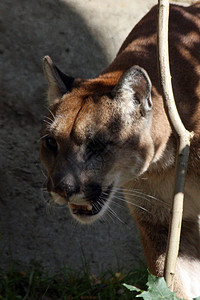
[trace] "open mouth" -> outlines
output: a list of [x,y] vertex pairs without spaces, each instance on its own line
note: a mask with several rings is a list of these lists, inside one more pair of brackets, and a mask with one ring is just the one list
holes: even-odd
[[86,205],[78,205],[73,203],[69,203],[69,205],[74,215],[87,216],[92,216],[96,215],[101,211],[108,199],[112,190],[113,183],[106,189],[106,191],[102,192],[101,196],[94,202],[91,201],[91,203]]

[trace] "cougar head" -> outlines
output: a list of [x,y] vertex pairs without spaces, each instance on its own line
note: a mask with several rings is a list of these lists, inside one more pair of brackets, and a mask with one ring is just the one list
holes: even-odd
[[139,176],[148,169],[153,156],[153,146],[150,132],[152,115],[151,83],[146,71],[136,65],[127,70],[115,84],[100,77],[92,80],[77,80],[61,72],[53,63],[49,57],[44,57],[44,71],[48,84],[49,113],[42,128],[41,145],[41,160],[48,173],[48,179],[47,188],[56,203],[63,204],[68,204],[72,216],[82,223],[90,223],[103,215],[118,187],[135,177]]

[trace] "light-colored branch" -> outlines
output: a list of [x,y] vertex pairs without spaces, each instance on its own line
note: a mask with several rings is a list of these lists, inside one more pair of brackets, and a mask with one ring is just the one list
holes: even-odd
[[190,141],[192,134],[186,130],[179,116],[175,102],[172,89],[170,69],[169,65],[168,34],[169,12],[169,0],[158,0],[159,5],[158,28],[158,55],[161,84],[165,107],[166,113],[173,130],[176,133],[178,145],[178,150],[176,164],[176,173],[174,195],[171,212],[171,219],[168,238],[167,253],[166,253],[164,277],[169,288],[173,291],[173,285],[176,266],[176,262],[179,250],[180,237],[181,229],[183,208],[184,190],[190,146]]

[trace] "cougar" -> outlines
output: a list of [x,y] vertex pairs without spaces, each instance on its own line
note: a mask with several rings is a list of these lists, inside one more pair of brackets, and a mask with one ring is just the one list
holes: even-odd
[[[115,59],[100,75],[93,79],[75,79],[59,70],[49,56],[45,56],[43,62],[44,73],[48,84],[49,113],[43,126],[41,138],[41,160],[48,173],[47,188],[55,202],[62,205],[68,204],[71,215],[83,224],[91,223],[103,216],[119,188],[123,189],[130,211],[139,228],[144,251],[149,270],[157,276],[163,276],[163,272],[170,215],[170,207],[173,196],[177,141],[166,115],[159,81],[157,61],[157,21],[158,7],[154,6],[134,28],[123,43]],[[187,130],[195,132],[192,140],[185,189],[185,195],[180,247],[175,276],[175,285],[176,295],[181,298],[188,299],[200,296],[200,156],[200,1],[188,7],[170,5],[169,36],[169,54],[173,88],[177,107],[182,120]]]

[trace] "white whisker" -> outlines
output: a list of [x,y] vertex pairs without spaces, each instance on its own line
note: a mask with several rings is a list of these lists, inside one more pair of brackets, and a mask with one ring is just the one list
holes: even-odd
[[44,119],[50,122],[51,122],[51,124],[55,121],[53,120],[47,116],[45,116]]
[[[109,206],[107,206],[107,210],[116,218],[123,224],[125,225],[125,223],[120,219],[115,211]],[[102,197],[101,198],[103,200],[107,200]],[[99,203],[98,201],[99,205],[102,205]]]
[[50,135],[48,134],[47,134],[43,135],[43,136],[39,138],[39,142],[40,141]]
[[[97,210],[98,210],[98,206],[94,203],[93,204],[94,208]],[[99,202],[98,204],[102,207]]]
[[108,210],[111,214],[112,212],[112,215],[116,217],[121,223],[125,225],[125,221],[124,223],[118,216],[114,210],[110,207],[108,207]]
[[43,185],[44,185],[47,179],[47,175],[45,174],[43,169],[41,165],[39,165],[40,169],[40,170],[42,174],[45,178],[45,179],[43,183]]
[[119,203],[116,202],[111,199],[109,200],[112,204],[113,203],[120,208],[124,208],[122,209],[126,208],[124,206],[119,204]]
[[40,190],[44,193],[49,193],[47,189],[43,188],[40,188]]
[[121,197],[113,196],[113,198],[115,198],[123,202],[126,202],[132,205],[145,211],[149,213],[149,214],[153,214],[151,213],[146,209],[143,207],[139,205],[134,203],[134,202],[129,201],[122,198]]
[[44,119],[43,122],[49,125],[50,126],[53,124],[48,121]]
[[109,210],[105,211],[107,212],[107,214],[110,218],[115,225],[115,221],[111,214]]
[[[149,200],[152,199],[158,201],[168,206],[170,206],[170,205],[162,200],[155,197],[151,195],[144,193],[137,189],[131,190],[122,188],[118,188],[116,189],[112,189],[116,192],[120,191],[124,193],[124,195],[132,196],[136,196],[136,194],[140,195],[144,195],[145,197],[141,199],[143,199],[149,201],[151,201]],[[150,198],[150,199],[148,199],[146,198]]]
[[55,121],[55,118],[56,120],[55,116],[51,110],[47,107],[46,107],[48,111],[49,111]]

